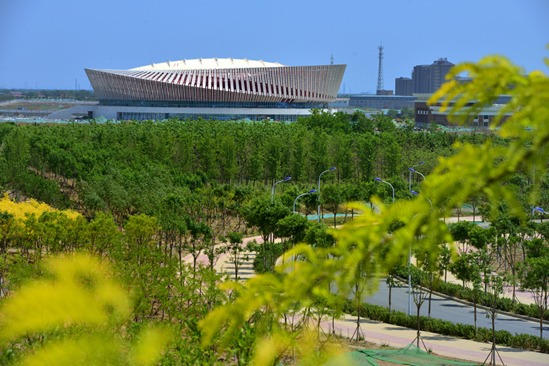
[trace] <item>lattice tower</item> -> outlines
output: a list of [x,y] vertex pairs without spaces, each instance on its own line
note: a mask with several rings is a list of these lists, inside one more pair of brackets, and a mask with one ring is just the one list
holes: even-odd
[[378,59],[379,57],[378,73],[377,86],[377,90],[384,90],[383,70],[383,45],[379,45],[381,46],[378,46],[379,54]]

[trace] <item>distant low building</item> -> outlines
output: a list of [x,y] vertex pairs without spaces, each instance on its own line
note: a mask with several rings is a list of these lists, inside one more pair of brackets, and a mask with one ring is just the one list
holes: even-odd
[[393,90],[388,90],[382,89],[384,90],[378,90],[376,91],[376,95],[393,95]]
[[328,103],[328,108],[345,108],[349,107],[349,98],[337,98],[332,102]]
[[464,125],[460,125],[457,120],[448,115],[448,113],[440,111],[440,105],[435,105],[429,106],[426,101],[431,97],[431,94],[414,94],[416,99],[414,109],[415,118],[414,118],[416,126],[424,128],[429,127],[432,123],[447,127],[466,127],[480,129],[488,129],[497,114],[498,115],[504,105],[509,102],[510,97],[504,95],[499,97],[494,104],[481,110],[478,115],[471,117]]
[[349,107],[381,110],[390,109],[400,110],[404,108],[414,109],[414,105],[415,97],[413,96],[378,95],[368,94],[359,94],[349,96]]

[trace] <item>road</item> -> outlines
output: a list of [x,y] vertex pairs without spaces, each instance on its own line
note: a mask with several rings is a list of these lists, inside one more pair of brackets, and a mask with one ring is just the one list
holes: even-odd
[[[454,323],[470,324],[474,325],[474,314],[473,307],[456,301],[447,299],[433,294],[431,309],[431,317],[450,321]],[[539,322],[529,321],[520,318],[508,316],[503,314],[498,314],[496,318],[496,330],[504,330],[508,331],[512,334],[521,333],[539,336]],[[408,289],[406,285],[392,288],[392,309],[408,313]],[[378,291],[373,295],[364,298],[364,301],[371,304],[388,307],[388,287],[385,282],[385,279],[381,279]],[[491,319],[486,317],[487,311],[479,308],[477,310],[477,327],[491,328]],[[420,315],[427,316],[428,310],[428,299],[422,305]],[[416,314],[417,309],[412,297],[412,314]],[[549,326],[544,325],[544,334],[549,334]]]
[[[432,300],[431,317],[458,323],[474,325],[473,307],[464,304],[460,302],[433,295]],[[508,316],[503,314],[499,314],[496,318],[496,330],[504,330],[508,331],[512,334],[521,333],[539,336],[539,322],[535,321],[528,321],[520,318]],[[392,288],[392,309],[408,313],[408,289],[406,285]],[[374,295],[364,298],[364,301],[373,304],[388,307],[388,288],[384,278],[380,280],[379,289]],[[253,253],[241,253],[247,259],[239,271],[239,278],[244,279],[253,276],[253,270],[251,266],[253,259]],[[218,271],[227,273],[232,277],[234,274],[233,266],[225,255],[221,255],[220,260],[215,264]],[[491,319],[486,317],[487,311],[478,307],[477,312],[477,327],[491,328]],[[427,316],[428,310],[428,300],[422,305],[420,315]],[[261,237],[253,237],[244,239],[244,245],[250,241],[255,240],[260,244],[262,241]],[[204,254],[201,254],[198,259],[199,263],[207,264],[208,260]],[[549,333],[549,325],[544,325],[544,335]],[[412,298],[412,314],[416,314],[416,308]],[[190,263],[192,262],[192,258],[189,254],[184,260]]]

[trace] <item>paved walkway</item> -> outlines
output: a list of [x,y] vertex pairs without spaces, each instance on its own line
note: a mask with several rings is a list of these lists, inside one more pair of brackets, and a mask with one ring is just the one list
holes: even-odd
[[[253,262],[257,253],[244,250],[238,254],[238,280],[245,280],[255,275],[253,268]],[[218,272],[227,274],[231,280],[235,280],[235,268],[234,259],[229,253],[221,253],[214,264],[214,269]],[[244,238],[242,246],[245,247],[251,242],[255,241],[259,244],[263,243],[262,237],[258,236],[256,237],[252,237]],[[209,265],[209,258],[202,251],[197,258],[197,264],[205,265],[205,266]],[[189,254],[183,257],[183,261],[189,264],[193,264],[193,258],[191,254]],[[215,247],[220,248],[226,245],[222,244]]]
[[[427,348],[437,355],[452,358],[482,363],[489,356],[491,349],[491,344],[450,337],[428,332],[421,332],[421,339]],[[361,318],[360,327],[360,333],[364,340],[373,343],[398,348],[406,347],[416,339],[416,330],[369,320]],[[505,364],[509,366],[522,366],[526,365],[537,366],[549,366],[549,354],[519,350],[508,347],[497,347],[498,352]],[[355,333],[356,327],[356,317],[345,314],[344,318],[335,320],[335,333],[350,339]],[[332,333],[332,320],[327,320],[321,323],[325,333]],[[496,355],[497,364],[502,364],[497,355]],[[423,345],[420,341],[420,347],[424,349]]]
[[[445,336],[428,332],[421,332],[421,338],[427,347],[436,355],[481,363],[485,361],[491,350],[491,344],[478,342]],[[361,319],[360,331],[364,340],[381,345],[385,345],[397,348],[402,348],[413,342],[416,337],[416,330],[369,320]],[[507,347],[498,347],[498,351],[505,364],[509,366],[522,366],[526,365],[537,366],[549,366],[549,354],[520,350]],[[341,336],[351,338],[356,330],[356,317],[347,314],[341,319],[334,320],[335,333]],[[238,277],[243,280],[255,275],[253,271],[253,259],[256,254],[249,252],[241,252],[240,257],[241,263]],[[227,253],[222,253],[215,264],[216,271],[227,273],[234,278],[234,265]],[[324,332],[331,333],[333,329],[331,319],[321,322]],[[244,238],[243,246],[254,240],[258,243],[262,243],[261,237]],[[202,254],[198,257],[198,263],[209,264],[208,257]],[[526,301],[532,296],[525,293],[519,294],[521,301]],[[192,263],[192,256],[188,255],[184,259],[187,263]],[[500,358],[496,356],[497,363],[501,364]],[[469,218],[462,218],[459,220],[466,220]]]

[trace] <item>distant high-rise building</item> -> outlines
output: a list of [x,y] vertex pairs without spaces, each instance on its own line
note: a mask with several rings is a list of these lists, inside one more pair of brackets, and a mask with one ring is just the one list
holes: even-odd
[[400,77],[395,79],[395,95],[407,96],[411,96],[413,93],[413,83],[411,78],[404,77]]
[[431,66],[431,73],[430,86],[433,92],[439,89],[441,85],[445,82],[445,77],[453,66],[456,66],[445,58],[441,58],[434,62]]
[[429,89],[430,77],[430,70],[428,65],[415,65],[412,74],[413,93],[430,93]]
[[446,75],[454,65],[445,58],[441,58],[429,65],[415,65],[412,73],[413,93],[433,93],[440,88],[440,87],[445,80]]

